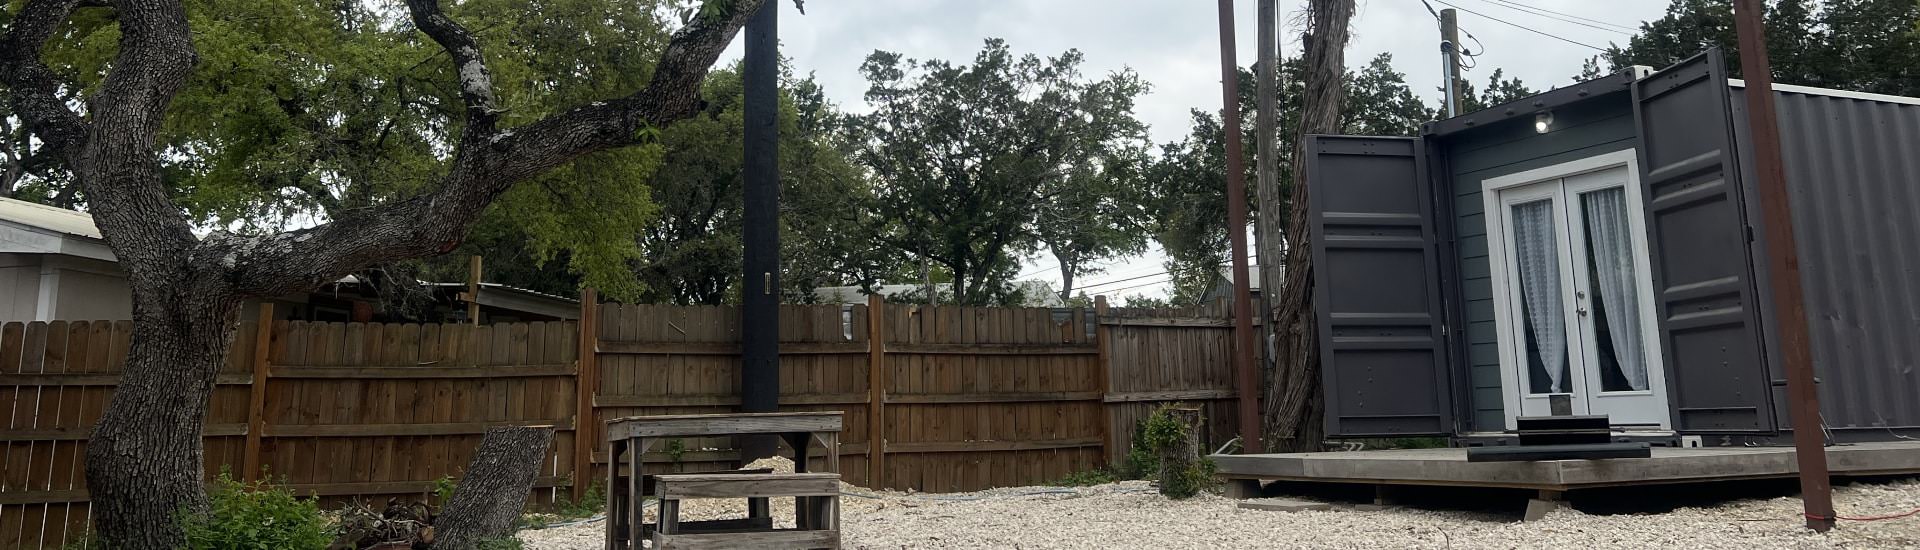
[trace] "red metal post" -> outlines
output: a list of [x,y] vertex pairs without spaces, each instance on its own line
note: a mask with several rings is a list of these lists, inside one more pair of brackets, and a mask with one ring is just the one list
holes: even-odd
[[1777,319],[1779,345],[1787,377],[1789,405],[1807,527],[1823,533],[1832,528],[1835,522],[1822,422],[1811,360],[1807,321],[1786,183],[1763,24],[1763,0],[1737,0],[1735,14],[1742,71],[1745,78],[1746,106],[1767,247],[1767,262]]
[[1231,241],[1235,351],[1233,358],[1237,381],[1238,408],[1242,447],[1248,452],[1260,452],[1260,419],[1258,403],[1260,392],[1253,359],[1255,340],[1252,324],[1252,306],[1247,247],[1247,209],[1242,137],[1239,112],[1238,69],[1235,52],[1233,0],[1218,0],[1223,94],[1223,120],[1225,136],[1228,207],[1227,232]]

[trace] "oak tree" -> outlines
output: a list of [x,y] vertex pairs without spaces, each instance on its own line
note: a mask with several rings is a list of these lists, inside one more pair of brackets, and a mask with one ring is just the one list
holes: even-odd
[[[446,141],[415,150],[432,158],[398,179],[412,184],[404,193],[331,212],[324,222],[293,229],[248,231],[195,225],[194,203],[180,200],[169,165],[182,158],[217,163],[226,144],[183,145],[160,140],[170,126],[195,123],[193,106],[174,103],[188,87],[221,85],[199,72],[199,41],[227,29],[219,13],[191,13],[181,0],[26,0],[12,13],[0,38],[0,80],[14,116],[59,160],[128,276],[133,298],[133,333],[123,379],[90,437],[85,466],[97,536],[109,547],[177,547],[181,540],[177,514],[204,509],[201,438],[208,400],[245,300],[305,291],[370,265],[443,253],[457,246],[483,211],[517,184],[600,157],[592,154],[652,142],[661,129],[700,110],[699,87],[712,64],[764,0],[707,0],[693,7],[652,63],[644,85],[602,90],[590,101],[522,109],[522,90],[563,85],[583,68],[566,66],[554,74],[518,74],[508,81],[491,65],[495,49],[517,46],[484,39],[432,0],[407,0],[405,21],[443,52],[424,61],[443,71],[406,85],[436,87],[454,101],[401,107],[436,110],[444,115],[430,119]],[[53,70],[46,60],[51,49],[96,48],[107,60],[92,73]],[[308,65],[286,78],[315,79],[356,68],[350,63]],[[310,38],[384,32],[385,26],[332,26]],[[281,44],[225,44],[253,52],[271,52]],[[276,178],[272,172],[234,174],[246,180]],[[367,169],[402,165],[374,158]],[[108,32],[77,34],[87,24]],[[272,95],[261,101],[300,100]],[[368,100],[387,97],[361,90]]]

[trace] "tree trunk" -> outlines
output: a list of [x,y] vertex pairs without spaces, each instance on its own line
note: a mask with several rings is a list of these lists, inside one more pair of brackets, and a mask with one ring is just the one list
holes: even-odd
[[432,549],[469,550],[481,542],[511,536],[531,489],[536,475],[548,454],[555,430],[549,426],[536,427],[496,427],[488,430],[457,486],[454,495],[435,520]]
[[1308,225],[1305,150],[1305,135],[1338,132],[1343,100],[1344,51],[1349,37],[1348,25],[1354,10],[1353,0],[1311,0],[1309,30],[1303,44],[1306,67],[1301,122],[1292,154],[1294,173],[1287,237],[1285,284],[1275,298],[1278,313],[1275,369],[1268,385],[1264,402],[1269,404],[1263,428],[1268,452],[1308,452],[1322,450],[1324,408],[1312,297],[1312,271]]
[[133,330],[122,380],[92,432],[86,448],[86,475],[96,533],[105,548],[182,548],[181,511],[203,512],[207,511],[202,445],[203,426],[217,375],[227,356],[241,300],[215,278],[199,277],[196,284],[176,285],[172,282],[192,279],[132,273],[135,290]]
[[1057,259],[1060,266],[1060,270],[1062,279],[1062,286],[1060,292],[1060,297],[1063,303],[1071,299],[1075,281],[1074,266],[1063,257],[1059,257],[1056,252]]

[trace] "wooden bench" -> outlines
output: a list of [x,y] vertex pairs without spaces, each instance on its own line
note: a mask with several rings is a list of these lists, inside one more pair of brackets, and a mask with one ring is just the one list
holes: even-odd
[[[653,492],[660,504],[658,528],[652,531],[653,549],[753,548],[790,549],[839,548],[838,512],[839,476],[834,473],[749,474],[737,473],[655,475],[652,480]],[[753,519],[682,522],[679,517],[680,502],[687,499],[716,498],[764,499],[790,496],[796,499],[798,525],[794,529],[776,530]]]

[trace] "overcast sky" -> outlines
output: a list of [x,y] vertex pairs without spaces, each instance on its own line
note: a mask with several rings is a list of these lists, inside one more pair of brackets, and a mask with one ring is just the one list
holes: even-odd
[[[795,13],[791,1],[781,0],[781,47],[799,72],[813,72],[831,97],[848,110],[863,111],[866,83],[856,70],[866,55],[879,48],[919,59],[971,60],[987,37],[1005,38],[1013,52],[1050,56],[1071,48],[1085,53],[1084,72],[1092,77],[1129,66],[1152,86],[1150,94],[1140,99],[1136,115],[1149,125],[1156,144],[1174,140],[1186,133],[1190,108],[1220,109],[1218,14],[1215,1],[1191,0],[806,0],[806,14]],[[1632,28],[1663,14],[1669,0],[1429,0],[1435,10],[1457,5],[1462,30],[1478,38],[1481,55],[1465,76],[1479,86],[1497,66],[1536,89],[1567,85],[1594,50],[1571,42],[1601,47],[1626,40],[1628,33],[1613,26]],[[1438,24],[1420,0],[1361,0],[1353,24],[1353,40],[1346,55],[1349,65],[1361,65],[1380,53],[1390,53],[1417,93],[1430,100],[1439,96]],[[1254,60],[1255,0],[1234,0],[1238,63],[1246,67]],[[1078,286],[1162,272],[1158,253],[1118,261],[1103,274],[1083,277]],[[1279,0],[1287,55],[1297,55],[1301,0]],[[1093,288],[1094,293],[1165,295],[1165,284],[1148,284],[1165,277],[1151,277]],[[1059,284],[1052,257],[1044,255],[1031,260],[1023,273]],[[1528,13],[1527,6],[1571,16]],[[727,58],[737,58],[741,46],[737,40]],[[1470,51],[1476,42],[1463,39]]]

